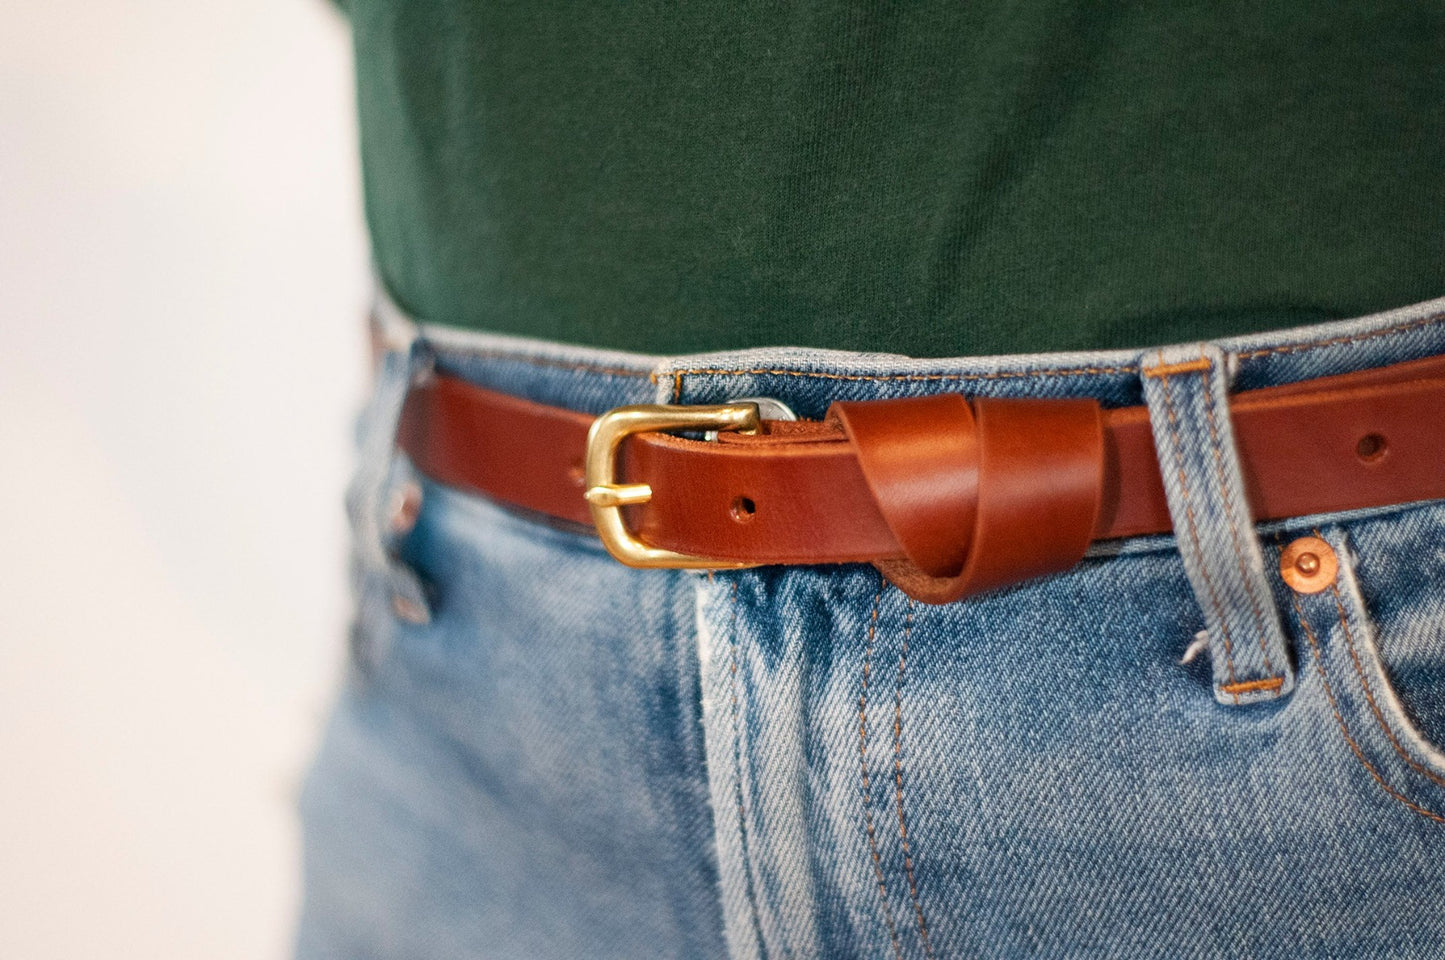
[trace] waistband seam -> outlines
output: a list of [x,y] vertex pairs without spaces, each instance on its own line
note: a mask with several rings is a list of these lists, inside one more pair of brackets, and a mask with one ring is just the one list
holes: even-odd
[[1240,360],[1245,361],[1271,355],[1295,353],[1370,340],[1404,333],[1438,324],[1445,320],[1445,310],[1421,318],[1378,330],[1297,344],[1285,344],[1273,347],[1243,351],[1233,355]]

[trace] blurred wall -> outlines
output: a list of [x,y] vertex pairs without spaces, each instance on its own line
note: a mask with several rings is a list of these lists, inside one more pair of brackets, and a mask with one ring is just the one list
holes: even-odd
[[347,26],[324,0],[251,0],[247,2],[0,0],[0,500],[0,958],[285,957],[300,891],[294,799],[342,658],[345,611],[343,488],[349,464],[349,421],[366,379],[360,321],[368,285],[355,152]]

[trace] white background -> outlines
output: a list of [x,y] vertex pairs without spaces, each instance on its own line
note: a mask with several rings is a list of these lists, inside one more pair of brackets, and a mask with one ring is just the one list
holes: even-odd
[[368,284],[355,152],[351,63],[346,23],[324,0],[251,0],[221,4],[176,0],[0,0],[0,958],[278,958],[287,955],[300,891],[295,794],[330,698],[346,621],[342,493],[349,464],[349,425],[366,379],[361,323]]

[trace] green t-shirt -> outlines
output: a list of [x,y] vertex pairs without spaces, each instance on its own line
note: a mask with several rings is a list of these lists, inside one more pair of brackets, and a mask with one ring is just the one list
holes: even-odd
[[378,269],[398,302],[429,322],[657,353],[792,344],[930,356],[1148,345],[1357,315],[1445,294],[1445,3],[1390,0],[1110,3],[1063,0],[868,2],[557,2],[553,0],[350,0],[357,59],[366,204]]

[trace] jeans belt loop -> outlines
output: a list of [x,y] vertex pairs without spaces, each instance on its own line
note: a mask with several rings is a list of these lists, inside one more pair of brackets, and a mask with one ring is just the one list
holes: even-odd
[[1166,496],[1184,569],[1203,612],[1212,661],[1214,691],[1217,702],[1235,706],[1284,696],[1294,688],[1295,675],[1243,482],[1231,415],[1224,353],[1210,343],[1155,350],[1141,360],[1142,383]]
[[376,351],[376,379],[364,417],[366,425],[357,470],[348,493],[348,502],[357,522],[357,546],[368,569],[384,571],[394,611],[408,621],[422,625],[430,621],[431,607],[424,584],[416,572],[397,557],[391,528],[392,502],[403,488],[417,483],[417,473],[409,458],[397,448],[400,418],[406,401],[413,388],[432,376],[435,355],[414,325],[402,337],[389,330],[387,338],[373,338],[373,346]]

